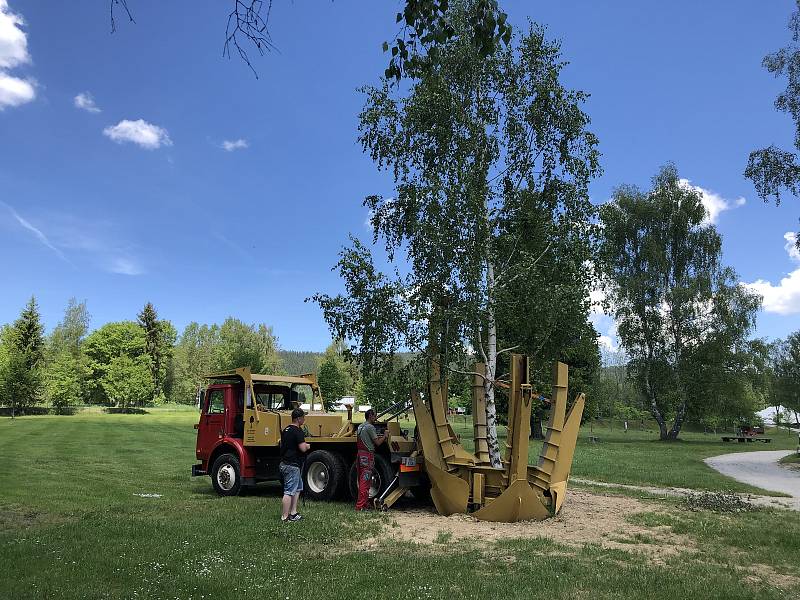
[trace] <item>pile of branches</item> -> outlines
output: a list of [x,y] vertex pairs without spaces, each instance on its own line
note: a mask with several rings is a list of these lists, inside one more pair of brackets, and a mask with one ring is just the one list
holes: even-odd
[[721,513],[736,513],[753,511],[758,508],[749,501],[749,495],[746,499],[734,493],[720,492],[699,492],[697,493],[689,493],[684,499],[687,510],[695,511],[706,510]]

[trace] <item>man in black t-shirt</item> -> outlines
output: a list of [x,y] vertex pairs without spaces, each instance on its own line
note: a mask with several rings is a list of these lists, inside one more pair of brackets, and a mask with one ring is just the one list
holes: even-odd
[[305,436],[302,429],[305,414],[302,409],[296,408],[291,413],[292,423],[282,430],[281,435],[280,453],[281,461],[279,467],[283,482],[284,492],[282,500],[282,521],[299,521],[302,517],[297,512],[297,504],[300,493],[303,489],[302,478],[302,468],[305,455],[311,445],[305,441]]

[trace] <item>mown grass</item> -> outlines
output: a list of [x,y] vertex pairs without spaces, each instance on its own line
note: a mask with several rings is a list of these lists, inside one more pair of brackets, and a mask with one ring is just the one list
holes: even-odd
[[731,566],[768,565],[777,573],[797,576],[800,553],[800,520],[796,512],[757,509],[747,512],[733,514],[704,511],[693,512],[689,511],[662,513],[641,513],[627,517],[631,523],[653,527],[669,527],[672,532],[701,540],[708,559]]
[[[800,588],[775,587],[762,580],[744,582],[735,561],[775,561],[778,565],[800,564],[796,521],[770,550],[765,547],[769,529],[757,534],[771,519],[780,523],[788,513],[764,513],[730,516],[731,520],[690,513],[654,524],[684,529],[700,543],[724,554],[723,560],[652,563],[641,555],[589,545],[577,551],[546,540],[504,540],[491,552],[458,544],[443,533],[431,548],[388,540],[380,532],[387,515],[354,513],[348,503],[307,503],[304,521],[290,525],[278,522],[280,489],[270,484],[238,498],[218,498],[206,478],[189,478],[194,452],[196,414],[190,411],[164,411],[141,415],[81,414],[69,417],[34,417],[0,421],[0,598],[350,598],[368,596],[395,598],[670,598],[791,598]],[[757,549],[735,546],[742,556],[726,554],[721,540],[742,528],[759,539]],[[377,537],[382,540],[375,550],[361,549],[361,540]],[[578,458],[595,450],[580,444]]]

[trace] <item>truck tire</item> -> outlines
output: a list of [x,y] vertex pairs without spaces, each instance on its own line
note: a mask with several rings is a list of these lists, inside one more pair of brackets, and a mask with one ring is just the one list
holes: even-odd
[[315,450],[307,456],[303,470],[303,486],[306,497],[315,500],[327,501],[336,499],[340,494],[346,478],[346,470],[343,458],[337,453],[326,450]]
[[[373,472],[373,484],[370,490],[370,499],[380,496],[386,489],[394,477],[392,468],[387,458],[380,454],[376,454]],[[349,479],[348,477],[350,494],[353,500],[357,500],[358,496],[358,477],[357,462],[356,460],[350,468]]]
[[219,456],[214,462],[211,472],[212,485],[217,493],[222,496],[235,496],[240,493],[242,486],[242,479],[239,458],[233,454],[227,453]]

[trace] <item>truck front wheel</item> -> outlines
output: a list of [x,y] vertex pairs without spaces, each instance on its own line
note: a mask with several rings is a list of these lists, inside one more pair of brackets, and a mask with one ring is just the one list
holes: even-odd
[[325,450],[315,450],[307,456],[303,471],[304,483],[304,491],[307,497],[314,500],[323,500],[327,501],[336,499],[339,495],[346,478],[346,471],[343,459],[339,454]]
[[239,494],[242,484],[240,465],[238,457],[232,454],[221,454],[214,462],[211,473],[212,484],[216,492],[222,496],[235,496]]

